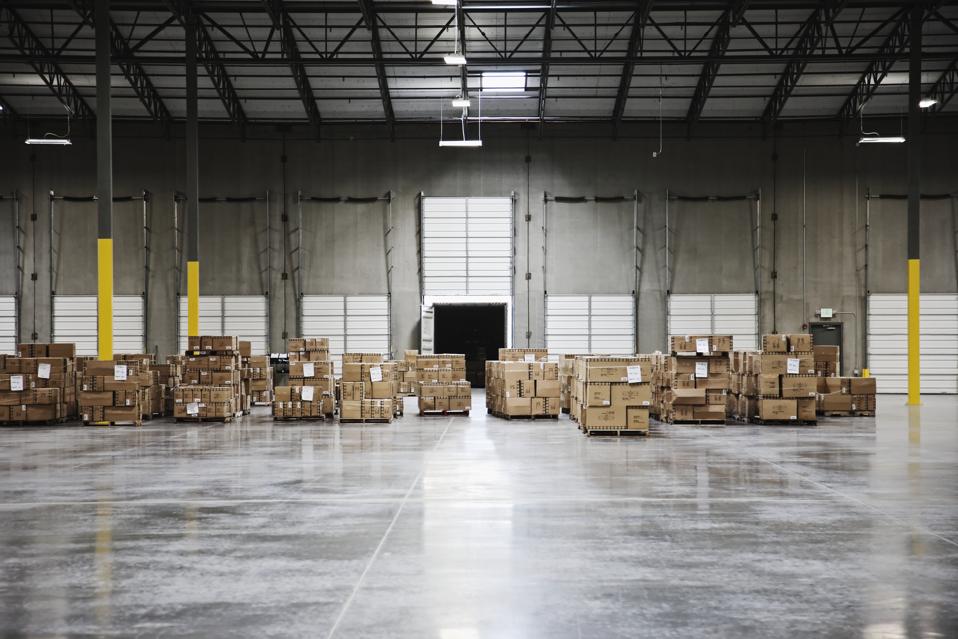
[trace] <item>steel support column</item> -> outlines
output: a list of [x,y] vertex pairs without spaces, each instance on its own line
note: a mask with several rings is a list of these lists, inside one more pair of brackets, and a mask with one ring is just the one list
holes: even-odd
[[98,284],[97,329],[98,333],[98,356],[100,360],[113,360],[113,254],[112,231],[113,182],[112,178],[111,77],[111,22],[109,12],[110,0],[96,0],[95,13],[96,73],[97,205],[98,219],[97,252]]
[[908,405],[920,404],[920,215],[921,193],[920,166],[922,144],[919,101],[921,97],[921,61],[922,27],[924,11],[921,3],[915,3],[910,10],[910,35],[907,172],[908,189],[907,242],[908,288],[907,300],[908,356]]
[[186,17],[186,58],[187,118],[185,131],[187,156],[186,161],[187,174],[186,179],[186,233],[188,316],[188,337],[199,336],[199,233],[198,224],[199,214],[198,157],[198,99],[197,76],[197,16],[193,11],[189,11]]

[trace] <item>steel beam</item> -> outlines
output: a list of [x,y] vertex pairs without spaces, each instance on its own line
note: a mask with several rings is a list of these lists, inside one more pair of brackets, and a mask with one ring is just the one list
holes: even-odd
[[301,62],[302,59],[293,32],[291,20],[282,0],[262,0],[276,30],[280,36],[281,50],[285,59],[289,64],[300,98],[303,103],[307,117],[315,129],[317,138],[319,137],[321,121],[320,114],[309,78]]
[[654,0],[640,0],[635,2],[632,28],[627,49],[626,58],[623,67],[618,90],[614,106],[612,120],[615,127],[621,122],[635,68],[635,58],[642,50],[643,34]]
[[550,8],[546,14],[546,20],[544,28],[543,45],[542,49],[543,53],[543,60],[540,72],[540,83],[538,97],[538,112],[540,128],[544,122],[545,112],[545,105],[547,97],[548,85],[550,70],[550,65],[549,60],[552,54],[552,33],[554,28],[557,12],[557,0],[552,0]]
[[[56,62],[50,61],[54,57],[50,51],[34,33],[28,24],[14,9],[8,7],[0,12],[6,17],[9,38],[25,59],[62,104],[69,109],[73,117],[85,119],[94,119],[94,113],[73,84]],[[93,63],[97,62],[94,56]]]
[[[247,123],[247,117],[227,71],[224,63],[216,48],[213,40],[202,22],[198,19],[195,27],[196,31],[198,50],[198,57],[201,59],[208,76],[214,87],[231,121],[245,127]],[[181,25],[185,28],[187,12],[191,10],[182,0],[166,0],[167,7],[174,15]]]
[[830,32],[831,25],[846,4],[845,0],[826,0],[815,9],[801,28],[800,34],[791,55],[791,59],[782,73],[774,91],[767,104],[761,119],[768,126],[778,118],[797,84],[806,66],[808,56],[818,49]]
[[186,233],[188,336],[194,337],[199,335],[199,208],[200,204],[198,166],[199,168],[198,147],[199,128],[198,119],[198,87],[197,70],[198,40],[197,34],[199,18],[194,12],[190,11],[186,14],[185,34],[186,62],[186,107],[187,115],[185,131],[186,161]]
[[386,121],[391,127],[396,122],[390,96],[382,50],[376,10],[371,0],[359,0],[360,7],[366,24],[370,31],[372,53],[377,60],[375,68]]
[[[875,94],[881,83],[894,65],[893,56],[898,55],[909,49],[911,34],[912,11],[906,10],[891,32],[881,46],[876,59],[870,63],[843,104],[838,114],[839,120],[845,120],[857,117],[860,111]],[[922,22],[942,3],[934,2],[927,6],[927,11],[922,14]],[[922,54],[919,49],[918,55]]]
[[[741,21],[748,4],[748,0],[732,0],[731,5],[722,15],[716,27],[716,31],[710,47],[709,56],[718,60],[724,58],[731,40],[731,30]],[[689,133],[701,114],[720,67],[720,61],[704,63],[688,112],[687,117]]]
[[97,325],[98,359],[103,360],[113,360],[113,242],[112,216],[113,194],[112,157],[111,58],[113,39],[111,29],[112,23],[109,12],[110,0],[96,0],[95,10],[91,9],[95,34],[96,58],[96,143],[98,227],[97,244]]
[[928,96],[939,101],[929,110],[933,112],[940,112],[958,92],[958,58],[955,58],[929,91]]
[[907,216],[907,274],[908,288],[907,299],[908,405],[920,405],[920,217],[921,195],[921,154],[922,146],[920,101],[921,95],[921,56],[922,28],[925,12],[921,3],[916,2],[908,11],[905,23],[910,55],[909,66],[909,90],[907,154],[908,207]]
[[[107,15],[112,52],[116,54],[119,66],[125,78],[153,120],[161,121],[168,129],[172,123],[172,117],[142,65],[133,56],[133,51],[128,42],[111,18]],[[75,10],[85,23],[94,26],[94,9],[93,0],[71,0]]]

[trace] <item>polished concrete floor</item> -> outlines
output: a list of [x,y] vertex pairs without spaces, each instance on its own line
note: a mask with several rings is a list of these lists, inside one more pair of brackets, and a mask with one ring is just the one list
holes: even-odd
[[391,425],[273,424],[263,410],[236,424],[185,425],[164,421],[135,428],[4,428],[0,438],[0,636],[391,637],[451,639],[558,637],[958,637],[958,398],[927,397],[923,408],[909,412],[900,397],[881,397],[878,419],[831,419],[816,427],[656,427],[652,438],[586,438],[568,421],[507,422],[490,417],[404,417]]

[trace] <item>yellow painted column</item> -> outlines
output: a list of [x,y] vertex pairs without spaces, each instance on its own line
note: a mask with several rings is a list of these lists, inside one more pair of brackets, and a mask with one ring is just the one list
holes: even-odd
[[97,262],[98,274],[98,317],[97,321],[98,339],[98,359],[108,361],[113,359],[113,243],[111,238],[99,238],[97,242],[98,248]]
[[908,368],[908,405],[920,405],[920,259],[908,259],[907,324]]
[[187,262],[188,316],[188,336],[194,337],[199,335],[199,261],[191,261]]

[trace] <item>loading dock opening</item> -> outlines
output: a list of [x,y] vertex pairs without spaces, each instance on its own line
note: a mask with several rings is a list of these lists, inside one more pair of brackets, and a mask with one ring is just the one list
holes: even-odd
[[498,349],[507,346],[506,334],[508,321],[508,310],[506,304],[435,304],[434,311],[435,353],[463,353],[466,357],[466,377],[474,388],[485,388],[485,361],[498,358]]

